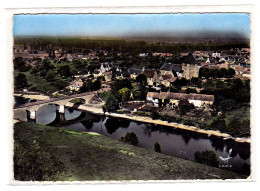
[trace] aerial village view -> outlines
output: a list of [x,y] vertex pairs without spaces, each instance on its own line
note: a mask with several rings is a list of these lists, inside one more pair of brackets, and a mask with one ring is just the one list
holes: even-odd
[[14,181],[50,181],[165,180],[228,179],[247,179],[250,174],[250,13],[220,13],[192,14],[56,14],[14,15],[13,35],[14,39],[13,50],[14,102],[13,110],[14,132]]

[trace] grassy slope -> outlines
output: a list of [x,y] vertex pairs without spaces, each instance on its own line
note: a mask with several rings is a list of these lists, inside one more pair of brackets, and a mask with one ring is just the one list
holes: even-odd
[[[57,128],[40,125],[36,125],[32,123],[21,122],[15,124],[14,132],[15,136],[15,146],[20,145],[19,149],[15,150],[15,157],[20,158],[36,156],[37,163],[41,164],[41,160],[45,160],[43,164],[49,164],[48,168],[57,168],[61,166],[57,171],[54,176],[45,178],[42,180],[57,180],[70,181],[77,180],[81,181],[88,180],[166,180],[189,179],[222,179],[247,178],[241,175],[200,164],[194,162],[173,157],[130,145],[126,144],[122,142],[105,136],[79,132],[75,132]],[[24,174],[19,174],[17,179],[24,180],[30,180],[35,178],[23,178]],[[27,157],[24,153],[22,157],[18,155],[26,152],[22,150],[30,150],[31,155]],[[48,159],[38,157],[36,153],[45,153]],[[39,149],[35,152],[33,145],[37,143],[37,148],[41,148],[43,151],[39,152]],[[42,169],[39,164],[36,169]],[[23,163],[21,168],[25,168]],[[50,161],[55,159],[59,161]],[[62,161],[64,165],[60,165]]]
[[25,74],[28,81],[28,84],[31,86],[35,87],[38,91],[42,92],[53,91],[57,90],[57,89],[54,85],[50,85],[52,84],[48,82],[43,78],[39,76],[30,74],[30,72],[19,72],[15,70],[14,71],[14,76],[18,75],[18,73],[22,73]]
[[228,112],[225,114],[225,117],[228,124],[233,118],[237,118],[241,120],[242,121],[248,119],[250,119],[250,107],[245,106]]

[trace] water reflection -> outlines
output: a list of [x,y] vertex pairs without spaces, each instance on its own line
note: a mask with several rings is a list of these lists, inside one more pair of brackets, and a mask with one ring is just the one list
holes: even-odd
[[111,134],[115,132],[117,132],[115,131],[121,127],[122,128],[128,128],[130,124],[131,121],[127,119],[123,119],[110,117],[106,120],[105,125],[106,129],[109,134]]
[[99,116],[93,117],[93,114],[92,116],[90,115],[87,117],[90,119],[81,122],[81,123],[85,128],[89,130],[93,128],[95,122],[96,123],[100,121],[102,117]]
[[[249,168],[244,164],[250,164],[250,144],[244,143],[238,143],[232,140],[224,140],[215,136],[208,137],[207,135],[175,128],[159,125],[138,122],[127,119],[111,117],[106,117],[89,113],[82,113],[79,115],[86,116],[78,122],[74,122],[66,125],[60,124],[62,127],[74,130],[89,132],[95,132],[118,139],[124,136],[129,132],[134,132],[138,138],[138,146],[140,146],[149,149],[154,149],[154,145],[156,142],[160,143],[162,153],[192,160],[194,160],[194,152],[199,151],[212,150],[216,152],[218,156],[226,157],[230,148],[232,148],[231,160],[229,161],[232,166],[229,170],[240,172],[244,171]],[[75,116],[79,114],[77,110],[70,109],[66,109],[65,114],[68,115]]]
[[71,120],[76,118],[80,116],[82,112],[82,111],[71,108],[65,108],[65,119],[67,120]]
[[224,144],[225,146],[223,139],[218,138],[215,136],[211,136],[210,138],[211,146],[215,148],[216,151],[218,151],[222,152],[224,149]]
[[56,105],[46,105],[41,107],[37,110],[36,115],[36,123],[47,124],[48,124],[55,120],[56,116]]

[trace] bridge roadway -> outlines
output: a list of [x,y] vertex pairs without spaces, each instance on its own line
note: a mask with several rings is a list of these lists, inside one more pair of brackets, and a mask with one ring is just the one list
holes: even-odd
[[22,105],[14,106],[14,111],[24,110],[27,114],[27,121],[30,120],[36,121],[36,113],[38,109],[44,106],[49,104],[53,104],[56,105],[56,111],[57,109],[59,113],[63,113],[64,115],[65,109],[65,105],[68,104],[71,99],[76,98],[83,98],[85,101],[86,104],[93,96],[99,92],[108,91],[111,89],[109,88],[104,88],[97,91],[83,93],[81,94],[77,94],[69,96],[64,96],[57,98],[52,98],[48,100],[39,101],[30,103],[27,103]]
[[68,100],[74,98],[82,98],[89,95],[93,95],[99,93],[99,92],[108,91],[111,89],[109,88],[104,88],[102,89],[101,89],[97,91],[89,92],[78,94],[68,96],[64,96],[57,98],[50,98],[49,100],[45,100],[33,102],[20,105],[16,106],[14,106],[14,109],[26,108],[38,105],[46,104],[46,103],[50,104],[48,103],[53,103],[58,102],[64,100]]

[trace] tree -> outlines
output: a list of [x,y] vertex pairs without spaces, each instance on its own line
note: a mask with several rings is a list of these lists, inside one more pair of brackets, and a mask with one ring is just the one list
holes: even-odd
[[188,80],[184,78],[181,78],[180,83],[181,86],[187,86],[188,82]]
[[207,80],[204,85],[206,89],[210,89],[214,88],[214,84],[213,80]]
[[59,79],[54,82],[54,83],[57,89],[60,90],[69,85],[69,83],[63,80]]
[[132,92],[133,92],[133,96],[135,100],[146,100],[146,96],[148,91],[145,85],[143,84],[142,84],[138,86],[134,86]]
[[154,151],[160,153],[161,153],[161,146],[157,141],[154,145]]
[[45,70],[41,70],[40,72],[40,76],[45,78],[45,77],[47,73],[47,71]]
[[106,101],[104,107],[106,110],[106,111],[110,112],[114,110],[118,109],[119,106],[118,101],[115,96],[114,96],[112,92],[109,92],[109,94],[106,99]]
[[196,162],[208,165],[215,167],[218,167],[219,165],[218,157],[216,153],[214,151],[210,151],[206,150],[207,151],[203,151],[201,152],[197,151],[194,155],[195,159]]
[[187,100],[180,100],[179,104],[178,105],[178,114],[181,116],[185,115],[186,113],[195,108],[193,104],[189,103],[189,101]]
[[124,102],[128,100],[129,100],[131,93],[131,91],[127,88],[123,88],[119,90],[119,94],[122,101]]
[[97,80],[101,81],[105,81],[105,77],[102,75],[100,76],[98,76]]
[[227,129],[227,133],[231,134],[232,136],[239,137],[246,137],[250,136],[250,120],[248,119],[242,121],[238,118],[235,118],[231,120],[229,124]]
[[228,99],[221,101],[220,105],[222,110],[225,111],[229,111],[234,109],[237,105],[235,100],[231,99]]
[[46,81],[50,82],[53,81],[54,81],[55,77],[55,73],[54,72],[50,70],[51,71],[48,71],[45,77]]
[[221,117],[217,117],[219,118],[214,119],[212,123],[210,124],[210,128],[214,130],[219,130],[221,132],[226,132],[227,130],[225,120]]
[[190,83],[193,87],[194,86],[200,87],[202,84],[202,82],[200,78],[193,77],[194,78],[191,78]]
[[123,88],[133,89],[131,88],[133,88],[130,80],[128,79],[119,79],[121,80],[116,80],[112,85],[112,89],[116,91],[118,91]]
[[24,72],[28,71],[31,67],[30,65],[26,65],[26,62],[22,59],[24,58],[18,57],[16,58],[15,58],[13,62],[14,64],[14,68],[15,70],[19,70],[20,72]]
[[73,74],[71,74],[70,66],[66,64],[67,65],[63,65],[59,66],[57,71],[59,75],[67,77],[69,77]]
[[242,89],[243,89],[244,85],[242,80],[239,78],[237,78],[233,81],[232,90],[236,91]]
[[225,76],[225,77],[230,78],[234,76],[236,74],[234,69],[233,68],[230,68],[226,71]]
[[33,67],[30,73],[31,74],[36,74],[40,71],[35,67]]
[[139,74],[136,78],[136,82],[137,82],[141,84],[147,84],[147,77],[143,74]]
[[87,84],[87,82],[83,82],[83,84],[80,88],[79,91],[82,93],[84,93],[88,91]]
[[20,73],[17,73],[19,74],[15,77],[14,82],[15,89],[21,89],[28,86],[28,82],[26,76],[24,74]]
[[90,85],[89,90],[92,91],[99,90],[100,89],[102,85],[100,80],[97,80],[93,81]]
[[193,93],[197,93],[196,89],[191,88],[187,88],[186,91],[187,94]]
[[220,88],[221,89],[225,88],[225,83],[223,81],[219,80],[218,80],[216,84],[216,88]]

